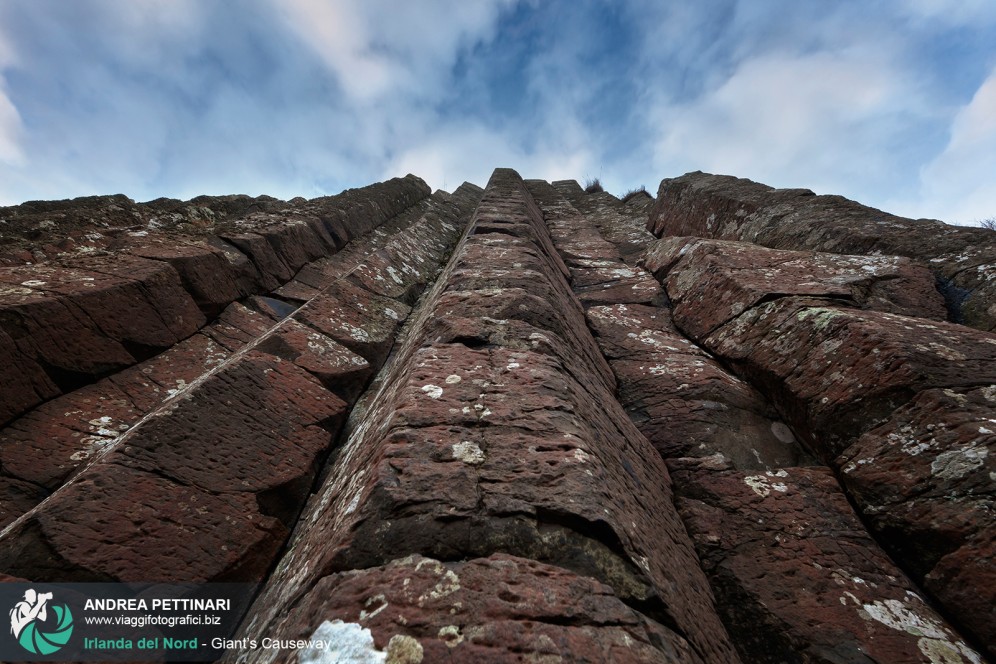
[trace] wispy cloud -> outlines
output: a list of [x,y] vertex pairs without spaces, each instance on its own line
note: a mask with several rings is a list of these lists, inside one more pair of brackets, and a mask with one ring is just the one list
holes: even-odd
[[901,212],[946,218],[968,222],[996,217],[996,67],[979,88],[969,103],[958,111],[951,124],[950,139],[943,151],[921,169],[919,194],[911,200],[896,200],[894,207]]
[[344,0],[274,0],[274,5],[287,23],[322,59],[335,75],[345,94],[359,103],[385,98],[389,93],[425,98],[438,94],[459,49],[488,37],[494,29],[500,10],[512,4],[509,0],[480,0],[474,3],[455,0],[428,0],[424,2],[399,3],[391,0],[370,0],[366,2],[351,2]]
[[833,192],[858,179],[886,188],[899,185],[883,160],[891,146],[898,144],[924,109],[915,87],[880,54],[856,49],[841,52],[809,54],[791,57],[780,54],[767,54],[741,62],[722,84],[690,101],[675,103],[660,102],[651,113],[652,124],[659,128],[654,159],[657,171],[672,172],[698,169],[716,172],[738,174],[779,185],[802,185]]
[[996,65],[996,4],[988,0],[804,3],[787,0],[640,0],[583,2],[512,0],[397,2],[390,0],[217,0],[37,0],[0,3],[0,203],[120,191],[136,198],[239,192],[287,197],[328,193],[412,170],[437,187],[485,181],[495,165],[517,167],[526,177],[600,177],[610,191],[620,191],[699,168],[836,193],[912,215],[967,221],[991,206],[986,172],[993,170],[989,129],[991,73]]

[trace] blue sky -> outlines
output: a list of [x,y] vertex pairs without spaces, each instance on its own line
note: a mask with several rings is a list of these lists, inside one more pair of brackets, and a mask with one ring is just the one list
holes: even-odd
[[0,0],[0,203],[120,192],[138,200],[229,193],[317,196],[411,172],[448,191],[467,180],[483,185],[495,166],[511,166],[528,178],[598,178],[615,194],[643,184],[655,192],[660,179],[699,169],[846,196],[900,214],[964,223],[996,216],[996,0],[657,0],[602,1],[392,0]]

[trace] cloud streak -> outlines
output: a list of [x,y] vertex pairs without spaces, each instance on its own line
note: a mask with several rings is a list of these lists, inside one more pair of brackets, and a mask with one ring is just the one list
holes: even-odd
[[996,214],[996,202],[990,198],[992,73],[996,65],[996,5],[986,0],[891,3],[801,3],[784,0],[638,0],[581,3],[492,0],[471,3],[442,0],[400,4],[389,0],[220,0],[208,4],[189,0],[38,0],[0,5],[0,203],[121,191],[137,199],[240,192],[314,196],[413,171],[437,187],[485,181],[493,166],[515,166],[528,178],[600,177],[610,191],[620,191],[699,168],[843,195],[915,216],[935,216],[960,222]]

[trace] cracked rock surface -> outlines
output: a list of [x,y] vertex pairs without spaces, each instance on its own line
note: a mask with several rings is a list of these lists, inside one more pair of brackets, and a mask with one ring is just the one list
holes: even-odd
[[0,575],[30,581],[242,582],[256,587],[231,641],[329,639],[334,650],[234,648],[220,655],[223,662],[339,662],[343,652],[373,662],[972,663],[996,657],[996,518],[996,311],[993,304],[994,233],[896,217],[840,198],[700,173],[664,180],[656,195],[587,193],[574,181],[523,180],[514,170],[496,169],[485,190],[470,184],[435,194],[414,175],[312,200],[235,196],[137,203],[119,195],[0,208],[5,234],[0,243]]

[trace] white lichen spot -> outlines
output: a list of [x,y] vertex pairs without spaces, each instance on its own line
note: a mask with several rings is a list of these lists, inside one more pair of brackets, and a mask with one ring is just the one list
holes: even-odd
[[748,486],[758,495],[762,497],[767,497],[774,490],[783,493],[787,492],[788,488],[786,484],[774,481],[770,478],[779,477],[787,477],[787,473],[784,469],[773,473],[769,471],[762,475],[758,475],[746,476],[743,481]]
[[455,625],[441,627],[438,633],[438,638],[444,641],[448,647],[453,648],[459,645],[464,640],[464,636],[460,632],[460,628]]
[[398,321],[401,317],[399,313],[391,308],[384,308],[384,314],[393,320]]
[[925,638],[918,640],[918,648],[931,664],[962,664],[966,662],[973,664],[981,664],[982,660],[980,655],[961,642],[952,642],[940,639]]
[[432,384],[425,384],[421,389],[428,396],[433,399],[437,399],[442,396],[443,392],[443,388]]
[[512,370],[520,367],[519,363],[514,361],[510,361],[506,366],[506,369],[510,371]]
[[862,605],[861,617],[874,620],[893,629],[919,637],[918,647],[931,664],[956,664],[968,662],[975,664],[981,664],[981,657],[965,644],[958,640],[935,618],[922,616],[902,601],[889,599]]
[[460,376],[455,374],[453,374],[446,377],[445,382],[447,384],[454,384],[458,383],[462,380]]
[[329,322],[336,323],[352,338],[357,341],[370,341],[370,334],[365,330],[361,328],[344,321],[338,321],[332,320]]
[[423,648],[419,641],[413,637],[405,635],[393,635],[388,643],[385,664],[420,664],[423,660],[424,653]]
[[933,475],[940,478],[952,480],[961,478],[983,466],[988,455],[988,449],[984,447],[977,447],[974,442],[967,446],[939,454],[931,464],[931,470]]
[[438,561],[426,559],[419,562],[416,566],[416,572],[426,565],[432,565],[434,572],[442,577],[431,589],[419,596],[418,601],[418,606],[423,606],[425,601],[430,600],[437,600],[453,593],[460,589],[459,578],[452,570],[446,568]]
[[360,498],[360,494],[356,493],[353,497],[348,505],[345,510],[345,514],[350,514],[356,510],[359,504]]
[[346,623],[338,619],[332,621],[325,621],[311,634],[310,645],[298,651],[298,661],[302,664],[386,664],[388,654],[376,648],[371,630],[356,623]]
[[453,457],[470,465],[477,465],[482,464],[485,460],[485,455],[483,451],[475,442],[469,441],[462,441],[452,445],[452,449]]
[[74,461],[83,461],[98,454],[104,449],[112,445],[115,439],[112,439],[94,436],[84,438],[80,441],[84,446],[83,448],[70,455],[70,459]]
[[[364,604],[365,608],[360,611],[359,619],[363,621],[371,618],[382,612],[388,606],[388,602],[383,594],[378,594],[369,598],[368,598]],[[379,604],[376,609],[368,612],[366,609],[368,609],[375,604]]]
[[577,447],[574,452],[573,456],[575,460],[579,463],[584,463],[588,462],[591,457],[587,452]]

